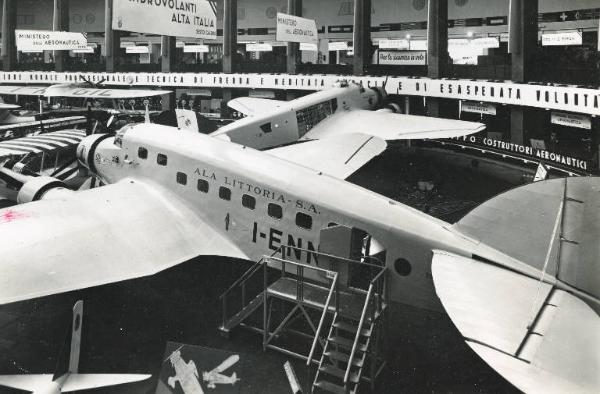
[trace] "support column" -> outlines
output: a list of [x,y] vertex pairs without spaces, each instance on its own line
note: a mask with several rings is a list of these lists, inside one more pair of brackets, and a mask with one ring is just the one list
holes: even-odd
[[[509,5],[509,52],[511,55],[511,78],[513,82],[524,83],[531,80],[535,72],[535,58],[537,50],[538,40],[538,0],[510,0]],[[518,144],[524,144],[527,140],[527,130],[533,121],[531,114],[532,110],[523,107],[513,106],[511,109],[511,142]]]
[[[442,78],[447,76],[449,56],[448,53],[448,6],[447,0],[428,0],[427,49],[428,73],[428,77],[433,78]],[[445,104],[445,100],[441,99],[428,97],[426,100],[426,109],[429,116],[439,117],[443,111],[441,107]]]
[[236,64],[234,64],[237,45],[237,0],[224,0],[224,9],[223,32],[223,63],[222,67],[223,73],[234,73]]
[[15,34],[17,14],[17,0],[4,0],[3,3],[2,28],[2,47],[1,54],[2,52],[3,70],[6,71],[14,71],[17,59],[17,55],[15,39]]
[[[293,42],[287,42],[287,74],[297,74],[297,65],[300,60],[300,47],[299,43]],[[288,14],[301,17],[302,15],[302,0],[287,0],[287,8]]]
[[[176,61],[176,37],[170,36],[161,36],[161,72],[165,73],[169,73],[173,71],[175,67]],[[174,91],[170,93],[162,96],[162,110],[168,110],[175,109],[176,96]]]
[[[54,0],[53,17],[53,31],[69,31],[69,0]],[[65,64],[67,60],[68,56],[68,51],[57,51],[59,50],[53,52],[55,67],[55,72],[65,72]]]
[[105,0],[105,47],[106,69],[107,72],[116,72],[117,60],[120,47],[120,31],[112,30],[113,6],[113,0]]
[[[224,0],[223,40],[223,56],[222,67],[223,73],[233,73],[240,67],[235,65],[235,61],[237,50],[237,0]],[[227,102],[232,99],[232,89],[222,89],[221,116],[229,116],[230,112]]]
[[354,47],[353,68],[354,75],[364,75],[366,66],[371,63],[371,0],[354,0],[354,24],[353,43]]

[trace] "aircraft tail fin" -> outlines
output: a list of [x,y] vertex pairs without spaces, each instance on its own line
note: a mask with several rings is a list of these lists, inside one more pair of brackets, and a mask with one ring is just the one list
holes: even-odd
[[71,342],[70,352],[69,367],[69,372],[73,374],[77,374],[79,363],[82,328],[83,306],[83,301],[79,300],[74,306],[73,311],[72,329]]
[[540,271],[549,277],[554,277],[597,298],[600,297],[600,264],[589,264],[600,260],[600,245],[597,241],[600,231],[600,177],[571,177],[537,182],[516,188],[501,194],[484,203],[473,210],[452,227],[457,231],[498,250]]

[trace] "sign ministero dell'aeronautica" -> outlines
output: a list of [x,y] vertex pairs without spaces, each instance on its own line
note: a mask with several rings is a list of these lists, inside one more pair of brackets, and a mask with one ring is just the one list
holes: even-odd
[[15,35],[17,50],[22,51],[66,50],[79,50],[87,48],[87,37],[85,33],[81,33],[58,31],[19,30],[15,30]]
[[183,37],[209,39],[216,39],[217,24],[215,3],[207,0],[115,0],[113,6],[113,29],[144,33]]
[[318,38],[316,24],[315,20],[300,17],[277,12],[277,17],[276,40],[284,42],[293,42],[318,44]]

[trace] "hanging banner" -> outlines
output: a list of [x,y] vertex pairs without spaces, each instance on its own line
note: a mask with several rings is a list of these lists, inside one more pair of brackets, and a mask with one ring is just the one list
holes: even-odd
[[88,46],[87,41],[87,37],[85,33],[68,32],[60,31],[48,31],[26,30],[15,30],[15,35],[17,50],[22,51],[32,51],[55,50],[67,50],[84,49]]
[[464,101],[461,106],[462,112],[476,113],[488,115],[496,115],[497,113],[496,106],[492,104],[488,103],[481,103],[470,101]]
[[546,34],[542,34],[542,46],[561,46],[578,45],[582,45],[582,33],[577,31],[569,32]]
[[273,49],[272,45],[265,43],[248,43],[250,44],[246,44],[246,51],[249,52],[269,52]]
[[300,50],[303,51],[318,51],[318,47],[317,44],[307,43],[300,43]]
[[404,39],[383,39],[378,42],[379,49],[391,49],[408,50],[410,46],[410,44],[408,40]]
[[282,13],[277,13],[276,41],[293,42],[318,44],[318,37],[316,24],[315,20],[295,16]]
[[197,44],[199,45],[185,45],[183,48],[184,53],[208,53],[209,51],[209,46],[207,45]]
[[427,51],[381,51],[381,49],[378,53],[378,65],[427,65]]
[[113,9],[113,21],[112,28],[117,30],[182,37],[209,39],[216,39],[217,24],[216,9],[206,0],[114,0]]
[[551,113],[551,123],[571,127],[585,129],[590,130],[592,126],[590,117],[584,115],[561,112],[556,111]]

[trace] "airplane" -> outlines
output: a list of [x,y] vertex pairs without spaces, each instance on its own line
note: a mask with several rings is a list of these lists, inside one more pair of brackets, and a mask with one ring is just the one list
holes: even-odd
[[207,387],[211,389],[215,389],[217,384],[224,385],[224,384],[235,385],[236,382],[240,380],[234,371],[231,376],[224,375],[221,373],[236,364],[239,360],[239,355],[232,355],[225,360],[218,366],[212,370],[207,372],[205,370],[202,375],[203,377],[203,381],[208,383]]
[[394,140],[429,139],[449,138],[469,135],[484,130],[486,126],[480,123],[413,115],[400,114],[400,107],[388,99],[385,86],[366,88],[360,84],[341,80],[331,88],[320,91],[289,101],[284,101],[247,97],[236,98],[226,103],[229,107],[247,116],[215,130],[211,135],[220,138],[257,149],[266,149],[301,141],[314,140],[329,136],[348,135],[358,133],[371,135],[387,141]]
[[185,394],[202,394],[204,393],[198,379],[199,379],[197,368],[193,360],[186,363],[181,356],[181,346],[172,353],[168,358],[172,366],[175,370],[175,376],[168,378],[167,383],[171,388],[175,389],[177,383],[179,383],[182,389]]
[[122,384],[138,382],[149,378],[152,375],[132,374],[82,374],[78,372],[83,320],[83,301],[79,300],[74,306],[73,313],[69,362],[67,371],[63,371],[58,367],[54,374],[0,375],[0,386],[4,386],[26,391],[33,392],[33,394],[57,394],[76,391],[86,390]]
[[76,149],[79,162],[107,186],[74,192],[52,177],[25,178],[19,194],[20,205],[0,210],[0,304],[14,302],[151,275],[200,256],[219,256],[255,261],[285,246],[300,246],[301,252],[288,251],[286,259],[317,265],[322,234],[344,228],[363,231],[383,250],[391,304],[406,304],[429,310],[446,310],[469,345],[509,381],[524,391],[599,392],[600,386],[598,367],[600,342],[598,242],[600,178],[589,177],[548,180],[520,187],[489,200],[452,225],[344,180],[385,149],[387,143],[379,137],[360,133],[333,135],[263,151],[199,133],[182,133],[154,123],[124,126],[115,136],[98,134],[86,137]]

